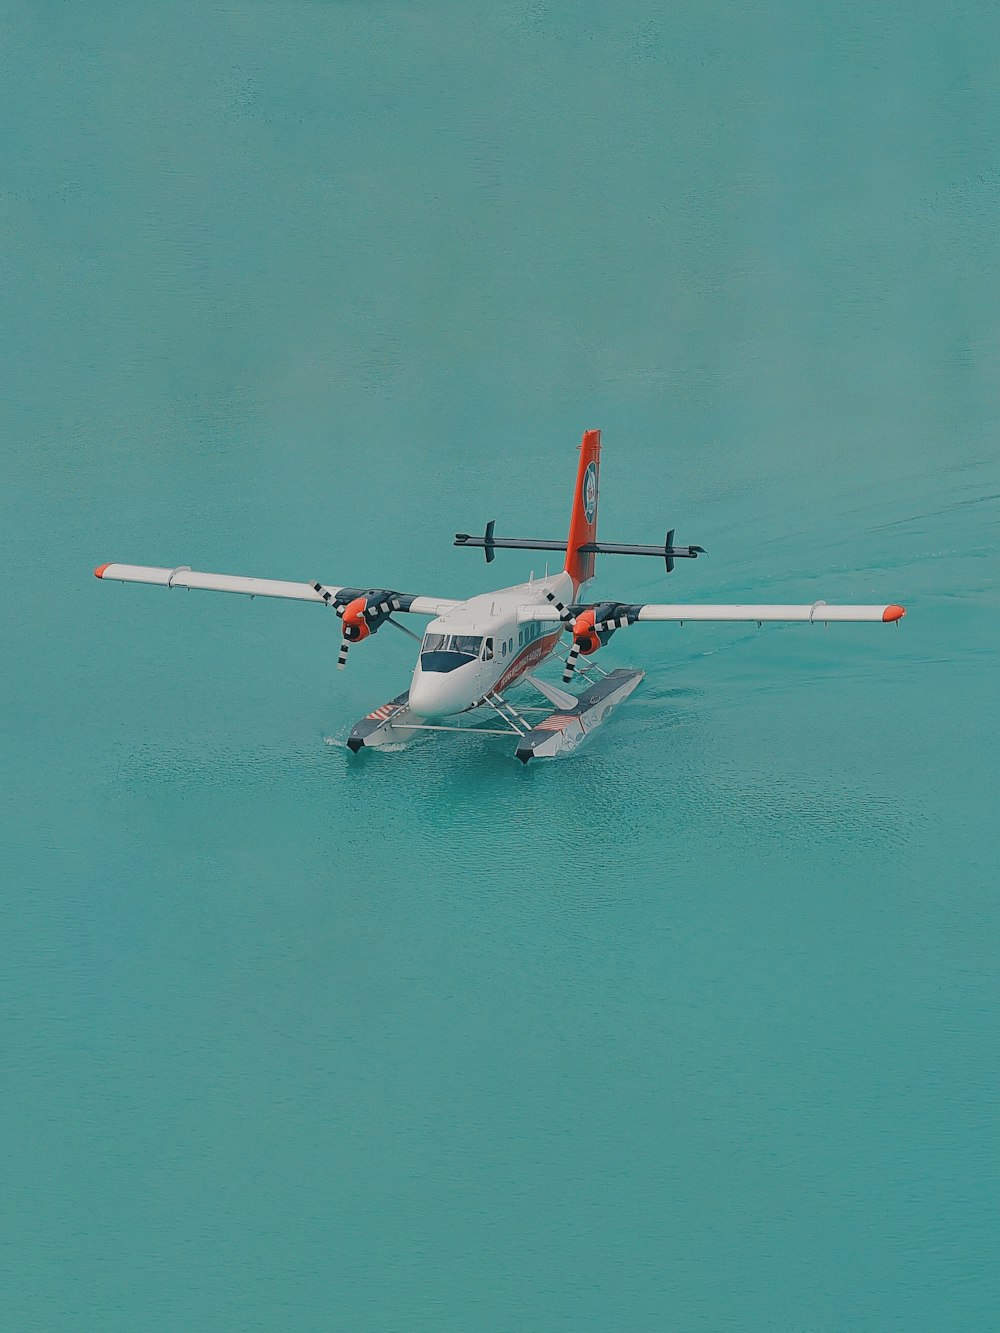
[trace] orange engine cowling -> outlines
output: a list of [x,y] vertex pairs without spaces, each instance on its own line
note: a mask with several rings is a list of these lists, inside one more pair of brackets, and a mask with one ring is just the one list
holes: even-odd
[[572,645],[566,659],[563,682],[570,683],[580,655],[591,655],[607,643],[617,630],[633,623],[637,618],[637,608],[625,604],[605,602],[580,612],[572,622]]
[[572,632],[574,644],[578,652],[584,655],[591,654],[601,647],[601,641],[595,627],[596,618],[594,609],[588,609],[576,617],[573,623]]
[[337,663],[338,669],[343,669],[346,664],[350,645],[360,642],[375,634],[386,620],[396,624],[392,619],[392,612],[400,610],[409,610],[415,599],[410,596],[386,590],[370,590],[363,592],[356,589],[340,589],[340,595],[350,599],[342,603],[320,585],[314,584],[314,589],[328,606],[334,607],[341,622],[342,638]]
[[342,619],[343,637],[351,642],[360,642],[369,636],[372,631],[365,614],[368,599],[364,596],[353,599],[344,609]]

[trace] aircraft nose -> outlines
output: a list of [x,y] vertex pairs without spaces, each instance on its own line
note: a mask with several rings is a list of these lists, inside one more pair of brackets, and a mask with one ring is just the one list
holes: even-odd
[[434,687],[424,680],[418,678],[413,681],[410,688],[408,702],[410,708],[418,717],[427,718],[433,718],[442,715]]
[[475,681],[469,679],[468,673],[458,670],[446,673],[424,672],[418,669],[415,673],[411,683],[408,703],[414,714],[425,719],[444,718],[461,712],[472,704],[475,691]]
[[469,704],[462,691],[456,691],[452,682],[443,677],[420,673],[410,686],[409,705],[415,714],[426,719],[444,718],[460,711]]

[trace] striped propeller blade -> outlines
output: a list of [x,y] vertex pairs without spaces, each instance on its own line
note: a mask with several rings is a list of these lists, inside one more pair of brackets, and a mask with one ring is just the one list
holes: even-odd
[[567,657],[562,679],[564,684],[568,684],[572,679],[581,650],[578,641],[574,639],[572,646]]
[[313,582],[312,586],[315,592],[318,593],[327,607],[335,611],[338,618],[342,618],[344,613],[344,605],[337,601],[329,589],[318,582]]
[[334,602],[333,596],[328,589],[318,582],[314,581],[312,585],[314,590],[322,599],[328,607],[333,606],[337,609]]
[[345,638],[342,640],[337,662],[337,669],[342,671],[345,667],[349,650],[349,641]]
[[560,619],[564,624],[568,624],[573,620],[573,616],[562,602],[558,600],[550,590],[547,590],[545,595],[547,599],[553,606],[559,615]]

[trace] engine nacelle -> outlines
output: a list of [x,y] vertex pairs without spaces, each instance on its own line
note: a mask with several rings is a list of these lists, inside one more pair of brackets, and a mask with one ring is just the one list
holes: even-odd
[[575,646],[580,654],[590,655],[608,642],[615,632],[630,623],[635,616],[630,616],[627,606],[616,602],[605,602],[580,613],[573,622],[572,631]]
[[370,625],[366,615],[369,600],[365,595],[354,599],[344,608],[342,619],[342,630],[344,638],[352,643],[360,642],[369,636],[377,626]]
[[602,645],[602,637],[595,628],[596,620],[595,609],[588,609],[576,617],[573,623],[572,631],[574,646],[580,654],[589,655],[598,650]]
[[344,638],[351,642],[360,642],[377,631],[393,612],[401,609],[401,599],[399,594],[384,590],[371,590],[353,597],[343,608],[341,615]]
[[334,608],[341,621],[342,639],[337,663],[338,669],[343,669],[346,663],[350,645],[359,642],[376,633],[383,623],[396,611],[409,609],[415,598],[385,590],[338,589],[337,595],[316,582],[313,587],[328,607]]

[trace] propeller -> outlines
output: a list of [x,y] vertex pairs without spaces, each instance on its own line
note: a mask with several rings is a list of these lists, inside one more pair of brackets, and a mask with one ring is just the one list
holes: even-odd
[[566,660],[563,676],[563,683],[567,685],[571,681],[581,654],[589,655],[602,646],[596,630],[596,621],[594,609],[590,609],[583,612],[572,621],[572,644]]
[[313,587],[327,606],[333,609],[342,622],[342,637],[337,662],[338,670],[344,670],[351,644],[360,642],[376,632],[386,620],[391,620],[392,613],[402,608],[399,594],[385,590],[374,590],[356,594],[354,590],[341,590],[336,595],[319,583],[313,583]]
[[363,641],[372,632],[367,619],[367,599],[362,596],[351,601],[340,612],[342,623],[342,640],[337,663],[338,670],[345,669],[350,643]]
[[604,603],[582,612],[572,620],[573,641],[564,667],[563,684],[569,684],[581,655],[589,656],[605,644],[616,631],[634,622],[636,615],[635,611],[619,603]]
[[595,639],[590,647],[594,621],[594,610],[586,611],[576,617],[550,590],[546,590],[546,598],[558,614],[561,622],[564,626],[572,628],[573,640],[566,662],[562,681],[568,684],[571,680],[580,654],[594,652],[601,644]]

